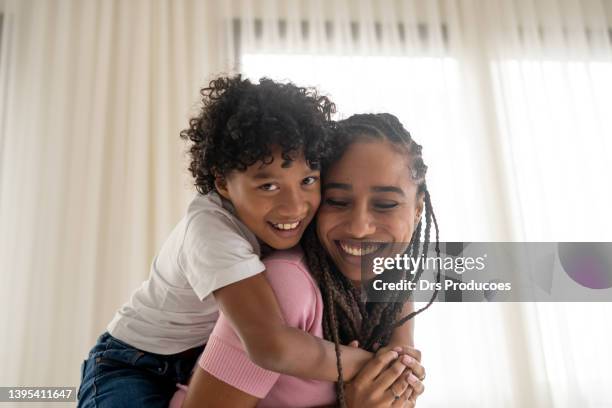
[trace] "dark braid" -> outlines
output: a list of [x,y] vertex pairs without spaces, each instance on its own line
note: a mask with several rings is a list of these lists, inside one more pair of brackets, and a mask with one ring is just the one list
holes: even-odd
[[[429,194],[430,193],[426,192],[425,201],[426,209],[431,215],[435,227],[436,233],[436,244],[435,249],[437,258],[440,258],[439,239],[439,230],[437,221],[434,213]],[[409,314],[405,317],[399,320],[395,323],[391,329],[392,330],[400,326],[418,314],[429,308],[435,299],[438,293],[437,288],[432,295],[427,305],[416,311]],[[441,273],[441,269],[440,262],[435,262],[438,264],[436,276],[436,283],[440,283]],[[415,281],[419,278],[415,276]],[[420,273],[418,275],[420,278]]]
[[[317,279],[323,295],[324,307],[323,328],[324,338],[334,341],[337,358],[338,380],[336,384],[338,401],[341,408],[346,406],[344,395],[344,383],[342,371],[340,344],[344,344],[346,340],[340,337],[340,330],[349,335],[358,336],[358,329],[353,325],[357,320],[353,314],[351,308],[345,307],[351,297],[343,297],[344,287],[338,278],[339,273],[333,273],[330,267],[332,263],[328,260],[326,252],[319,243],[312,223],[305,233],[302,244],[311,273]],[[341,328],[338,327],[337,315],[341,316],[340,320]]]
[[[412,291],[390,291],[384,302],[364,303],[358,290],[337,268],[317,239],[314,221],[308,228],[303,238],[302,243],[307,263],[313,276],[317,281],[322,291],[324,304],[323,333],[325,338],[335,343],[338,371],[337,394],[340,406],[345,407],[340,344],[345,344],[358,339],[361,348],[374,352],[375,346],[388,344],[393,330],[428,308],[433,302],[437,294],[436,290],[426,306],[403,317],[400,317],[405,303],[411,298]],[[431,225],[433,220],[436,233],[436,252],[439,258],[439,229],[425,180],[427,168],[421,156],[421,146],[417,144],[395,116],[388,114],[359,114],[337,123],[337,135],[334,141],[333,155],[323,160],[323,174],[335,162],[340,159],[351,144],[362,139],[388,140],[402,152],[407,152],[410,158],[410,166],[411,178],[418,186],[417,194],[424,194],[425,214],[424,240],[421,247],[422,221],[419,220],[405,254],[413,258],[424,257],[411,279],[416,282],[422,274],[429,245]],[[439,261],[436,281],[440,282],[440,265]],[[411,271],[401,271],[403,278]]]

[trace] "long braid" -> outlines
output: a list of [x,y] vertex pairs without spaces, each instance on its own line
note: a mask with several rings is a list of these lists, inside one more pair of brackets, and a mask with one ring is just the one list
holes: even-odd
[[[403,309],[404,303],[409,300],[410,296],[412,295],[412,291],[398,291],[397,294],[403,294],[401,301],[397,301],[389,305],[383,304],[385,307],[381,308],[380,314],[369,316],[372,320],[379,321],[378,330],[370,336],[369,343],[374,344],[378,343],[387,344],[394,329],[410,319],[398,319]],[[409,246],[406,252],[415,259],[418,259],[419,253],[421,230],[421,223],[420,220],[414,232]],[[428,250],[430,225],[431,217],[426,205],[425,214],[426,223],[425,232],[425,239],[423,245],[423,251],[420,255],[424,260]],[[422,261],[413,275],[412,281],[417,282],[422,273],[424,261]]]
[[[404,304],[410,299],[412,292],[402,291],[394,291],[382,303],[364,303],[357,288],[337,269],[317,239],[314,222],[307,229],[302,242],[308,267],[321,288],[324,305],[323,330],[324,338],[334,342],[338,369],[337,396],[340,407],[345,407],[344,386],[340,346],[354,340],[358,340],[362,348],[373,352],[377,344],[384,345],[389,342],[393,330],[428,308],[438,295],[436,290],[426,306],[400,319]],[[421,219],[416,225],[406,252],[411,258],[426,257],[429,247],[431,224],[435,225],[436,239],[435,253],[440,257],[439,240],[439,229],[425,180],[426,167],[421,155],[421,146],[416,143],[395,117],[389,114],[367,114],[353,116],[346,120],[338,123],[338,136],[335,141],[337,145],[334,150],[335,156],[323,159],[323,170],[342,156],[348,147],[360,137],[380,139],[386,139],[408,152],[411,159],[410,165],[411,179],[419,185],[418,194],[424,194],[425,214],[425,222],[424,231]],[[423,272],[423,260],[416,271],[403,271],[404,277],[408,272],[413,274],[412,280],[416,282]],[[436,282],[440,281],[440,265],[439,261]],[[423,231],[425,240],[420,242]]]
[[304,235],[303,244],[305,252],[306,261],[312,274],[318,282],[323,294],[324,308],[323,329],[325,338],[334,342],[336,355],[338,374],[338,380],[336,384],[338,403],[341,408],[347,407],[344,395],[344,383],[340,345],[346,341],[341,341],[340,330],[337,317],[337,312],[344,317],[341,321],[350,322],[350,324],[344,324],[341,328],[344,333],[348,332],[355,336],[360,331],[356,330],[356,317],[352,312],[353,309],[346,307],[349,297],[343,298],[340,287],[344,286],[338,280],[338,274],[331,271],[330,263],[324,250],[318,242],[313,226],[311,224]]
[[[340,407],[344,408],[346,404],[344,396],[344,383],[342,367],[340,345],[338,325],[337,322],[335,309],[333,306],[329,311],[329,326],[335,347],[338,373],[338,380],[336,384],[337,390],[338,400]],[[331,291],[327,291],[326,295],[328,304],[333,304],[333,296]],[[326,285],[332,285],[331,278],[327,272],[323,275]]]
[[[431,305],[435,300],[439,290],[435,289],[433,294],[427,305],[416,311],[412,312],[405,317],[396,322],[391,330],[395,329],[395,328],[400,326],[404,323],[425,310],[431,306]],[[430,201],[429,194],[427,194],[425,198],[426,205],[431,208],[431,214],[435,228],[436,232],[436,244],[435,248],[436,254],[438,258],[440,257],[439,238],[439,229],[435,215],[433,212],[433,208]],[[440,281],[441,275],[441,269],[440,262],[437,262],[438,266],[437,268],[436,281],[437,285]]]
[[[327,300],[324,298],[324,307],[335,307],[336,317],[340,322],[341,333],[348,333],[349,336],[357,336],[360,330],[360,326],[357,321],[362,317],[354,314],[355,309],[348,304],[354,296],[347,292],[343,289],[348,285],[344,285],[341,279],[344,278],[341,274],[333,273],[331,270],[332,263],[327,259],[327,255],[324,249],[322,248],[317,239],[314,226],[310,225],[304,235],[303,244],[307,263],[312,274],[321,287],[323,291],[327,291],[331,294],[333,301],[327,305]],[[331,340],[331,326],[328,330],[324,330],[324,337]],[[329,317],[325,314],[325,320]],[[344,338],[348,336],[340,336]]]
[[[391,330],[388,329],[399,317],[403,309],[404,303],[408,301],[413,292],[409,291],[392,291],[396,295],[392,302],[391,306],[384,303],[374,303],[375,307],[371,314],[368,316],[370,321],[379,323],[375,327],[371,326],[376,330],[364,334],[368,339],[368,345],[373,347],[377,343],[387,344],[391,335]],[[422,224],[419,220],[405,254],[415,259],[418,259]],[[407,275],[411,270],[404,270],[401,279],[407,279]]]

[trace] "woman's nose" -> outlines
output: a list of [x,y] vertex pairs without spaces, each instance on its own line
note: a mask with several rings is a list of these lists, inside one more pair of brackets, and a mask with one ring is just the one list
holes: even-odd
[[364,238],[374,234],[375,230],[375,225],[372,217],[367,207],[363,208],[359,206],[355,206],[350,214],[350,218],[348,221],[348,225],[349,233],[355,238]]

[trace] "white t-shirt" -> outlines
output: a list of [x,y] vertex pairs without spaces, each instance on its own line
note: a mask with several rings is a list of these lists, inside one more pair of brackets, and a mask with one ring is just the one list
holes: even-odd
[[132,295],[130,300],[117,312],[106,329],[112,336],[138,349],[157,354],[175,354],[203,344],[207,341],[218,317],[218,308],[212,294],[214,290],[255,275],[266,269],[260,258],[261,252],[257,237],[235,216],[233,206],[214,192],[206,195],[197,194],[187,209],[187,213],[174,229],[153,261],[149,277]]

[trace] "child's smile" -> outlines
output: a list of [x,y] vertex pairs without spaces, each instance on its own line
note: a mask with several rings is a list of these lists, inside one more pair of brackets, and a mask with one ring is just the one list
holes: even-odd
[[303,224],[304,217],[303,219],[299,219],[295,221],[267,222],[273,229],[275,233],[282,237],[288,238],[292,237],[300,232],[301,228],[300,228]]
[[286,249],[297,245],[305,229],[312,219],[319,205],[320,197],[319,171],[310,168],[301,154],[291,161],[283,159],[280,146],[274,146],[272,150],[273,160],[269,163],[258,162],[250,166],[243,172],[233,171],[225,179],[217,181],[217,189],[222,196],[231,201],[235,208],[239,219],[261,240],[274,249]]

